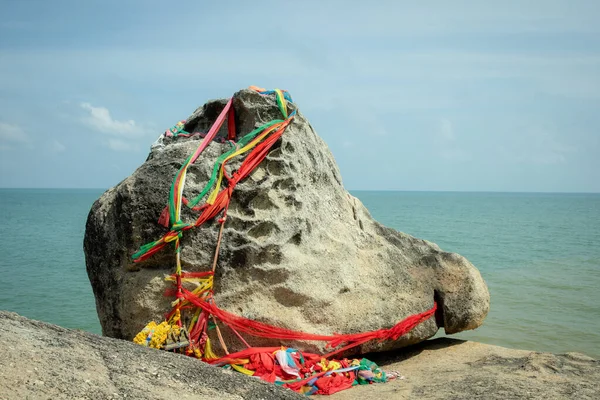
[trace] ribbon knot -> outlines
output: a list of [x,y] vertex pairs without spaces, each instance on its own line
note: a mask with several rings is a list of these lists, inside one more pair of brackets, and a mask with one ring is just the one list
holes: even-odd
[[182,236],[182,232],[180,231],[169,231],[164,237],[164,242],[167,243],[180,239]]
[[186,223],[181,222],[183,221],[179,221],[172,225],[171,230],[176,232],[180,232],[184,230],[190,226],[190,224]]

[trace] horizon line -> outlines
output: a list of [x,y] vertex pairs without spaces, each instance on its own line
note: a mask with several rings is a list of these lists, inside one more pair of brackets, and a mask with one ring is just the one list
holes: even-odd
[[[538,191],[504,190],[425,190],[403,189],[345,189],[350,192],[401,192],[424,193],[503,193],[526,194],[600,194],[600,191],[593,192],[579,191]],[[103,190],[105,191],[111,188],[91,187],[0,187],[0,190]]]

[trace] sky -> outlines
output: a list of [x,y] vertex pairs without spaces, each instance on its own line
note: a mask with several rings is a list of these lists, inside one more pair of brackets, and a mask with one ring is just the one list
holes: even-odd
[[107,188],[116,185],[143,163],[155,138],[210,99],[225,98],[250,85],[286,89],[336,157],[346,188],[353,190],[493,191],[544,192],[600,192],[600,1],[543,0],[490,2],[472,1],[281,1],[72,1],[0,0],[0,187]]

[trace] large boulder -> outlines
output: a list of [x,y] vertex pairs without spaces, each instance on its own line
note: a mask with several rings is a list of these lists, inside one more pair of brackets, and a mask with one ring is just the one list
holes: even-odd
[[[442,251],[437,245],[388,228],[374,220],[362,203],[344,189],[340,173],[331,152],[303,115],[299,113],[260,166],[235,188],[225,227],[215,281],[215,298],[220,307],[242,316],[291,329],[323,334],[360,332],[390,327],[408,316],[431,309],[435,298],[440,306],[437,314],[395,342],[364,344],[357,352],[376,351],[404,346],[432,337],[442,325],[447,334],[472,329],[481,325],[489,309],[489,294],[485,283],[477,269],[461,255]],[[134,264],[130,257],[141,245],[157,239],[167,231],[156,222],[166,204],[171,182],[177,171],[201,138],[160,138],[153,147],[146,161],[129,177],[105,193],[93,205],[88,218],[84,242],[87,270],[96,298],[97,309],[104,335],[131,340],[150,320],[161,320],[173,300],[162,295],[169,284],[163,277],[174,271],[175,259],[172,248],[164,249],[145,262]],[[281,116],[273,96],[264,96],[248,89],[234,94],[237,134],[246,134],[256,127]],[[181,256],[184,268],[192,272],[210,269],[220,224],[214,221],[183,234]],[[199,193],[208,179],[216,157],[231,147],[216,139],[188,171],[185,193],[190,198]],[[196,110],[184,125],[187,132],[206,132],[225,105],[225,100],[215,100]],[[305,350],[323,351],[322,343],[287,343]],[[265,339],[248,338],[253,346],[279,343]],[[193,222],[195,213],[187,209],[182,216],[185,222]],[[229,338],[232,349],[239,348],[237,339]]]

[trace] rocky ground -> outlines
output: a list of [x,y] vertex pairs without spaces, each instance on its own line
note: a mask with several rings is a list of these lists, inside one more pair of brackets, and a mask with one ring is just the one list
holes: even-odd
[[[0,399],[261,399],[299,399],[305,397],[289,391],[240,374],[227,372],[187,357],[141,347],[125,341],[108,338],[27,319],[16,314],[0,311]],[[368,355],[369,358],[390,370],[400,371],[406,378],[387,383],[356,387],[331,396],[331,400],[376,399],[546,399],[600,399],[600,362],[577,352],[558,355],[511,349],[471,342],[448,339],[435,339],[400,351]]]
[[350,390],[331,396],[332,400],[392,399],[396,400],[411,399],[442,399],[446,400],[463,399],[600,399],[600,360],[596,360],[579,353],[553,354],[511,349],[479,343],[445,338],[441,338],[422,343],[398,352],[385,353],[367,356],[389,371],[397,370],[406,378],[385,384],[356,387]]
[[0,399],[92,399],[96,400],[111,399],[223,399],[231,400],[254,399],[295,399],[304,397],[295,393],[238,373],[226,372],[188,357],[142,347],[126,341],[102,337],[85,332],[65,329],[57,326],[30,320],[13,313],[0,312]]

